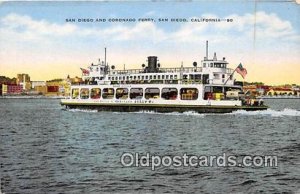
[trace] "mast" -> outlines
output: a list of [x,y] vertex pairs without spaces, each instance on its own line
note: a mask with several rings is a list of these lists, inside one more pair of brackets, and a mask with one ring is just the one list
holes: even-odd
[[105,48],[105,53],[104,60],[105,74],[108,74],[109,68],[106,61],[106,46]]
[[106,65],[106,46],[105,49],[105,62],[104,60],[105,63],[105,67]]
[[182,83],[183,77],[183,61],[181,62],[180,75],[180,79],[179,77],[180,81],[180,85]]
[[206,60],[208,60],[208,39],[206,42]]

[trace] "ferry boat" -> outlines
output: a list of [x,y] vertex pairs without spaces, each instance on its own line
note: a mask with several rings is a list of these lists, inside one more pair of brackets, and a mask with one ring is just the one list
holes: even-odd
[[100,111],[135,112],[143,111],[166,112],[182,112],[191,111],[199,113],[229,113],[240,109],[249,111],[264,110],[268,108],[264,105],[262,100],[246,98],[241,86],[236,84],[233,77],[234,69],[227,68],[228,62],[223,58],[218,60],[215,52],[212,59],[208,59],[208,42],[206,42],[206,54],[199,67],[196,61],[189,67],[184,67],[182,63],[180,68],[163,68],[158,61],[158,56],[148,56],[147,65],[143,64],[141,69],[130,69],[116,70],[114,65],[109,66],[106,60],[106,47],[105,50],[105,60],[95,65],[93,64],[86,69],[82,69],[82,77],[85,84],[75,85],[71,85],[71,92],[69,98],[61,100],[61,105],[71,109],[75,108],[82,109],[92,109]]

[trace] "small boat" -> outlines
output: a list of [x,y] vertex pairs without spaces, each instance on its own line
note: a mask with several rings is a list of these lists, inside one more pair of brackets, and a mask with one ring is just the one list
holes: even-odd
[[96,64],[92,64],[86,69],[82,69],[82,77],[85,83],[78,85],[72,85],[71,90],[70,97],[66,99],[61,99],[61,105],[68,107],[66,108],[90,109],[102,111],[132,112],[143,111],[166,112],[180,112],[193,111],[199,113],[229,113],[238,110],[245,110],[249,111],[264,110],[269,108],[263,104],[263,99],[247,98],[242,90],[242,86],[237,84],[232,76],[236,70],[228,68],[228,63],[224,58],[218,60],[215,52],[212,59],[208,59],[208,41],[206,47],[206,54],[199,67],[197,62],[193,62],[192,67],[184,67],[182,63],[180,67],[174,68],[163,68],[158,61],[158,56],[148,56],[147,65],[143,64],[141,69],[130,69],[116,70],[114,65],[109,66],[106,60],[106,47],[105,50],[105,60]]

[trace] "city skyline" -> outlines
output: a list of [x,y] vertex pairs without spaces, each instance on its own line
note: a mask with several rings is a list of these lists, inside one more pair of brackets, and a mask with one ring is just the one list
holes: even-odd
[[[80,67],[85,68],[90,64],[104,59],[104,47],[108,48],[107,62],[122,70],[125,63],[127,68],[141,68],[141,64],[146,62],[147,56],[154,55],[158,56],[163,67],[179,67],[183,61],[184,66],[192,66],[193,60],[199,63],[205,55],[205,41],[209,40],[209,57],[213,58],[213,52],[217,53],[218,58],[226,57],[230,68],[234,68],[241,62],[248,72],[245,81],[251,82],[260,81],[269,84],[300,84],[299,72],[300,30],[299,16],[300,14],[299,5],[292,2],[241,2],[237,1],[233,3],[226,2],[212,3],[202,1],[198,2],[60,2],[4,2],[0,4],[0,59],[1,75],[12,77],[19,73],[29,73],[33,80],[47,80],[57,78],[65,78],[69,73],[72,77],[81,75]],[[76,22],[82,18],[102,19],[107,18],[154,18],[155,22]],[[225,18],[232,19],[232,22],[190,22],[191,17],[197,19],[206,18]],[[159,22],[159,18],[186,18],[189,22]],[[66,19],[75,19],[75,22],[66,22]],[[236,73],[237,80],[243,79]]]

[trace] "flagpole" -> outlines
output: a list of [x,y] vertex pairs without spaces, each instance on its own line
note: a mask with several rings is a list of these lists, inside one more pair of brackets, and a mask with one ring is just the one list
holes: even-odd
[[237,68],[235,68],[235,69],[227,79],[224,84],[225,86],[226,84],[230,78],[232,75],[233,77],[233,75],[235,72]]

